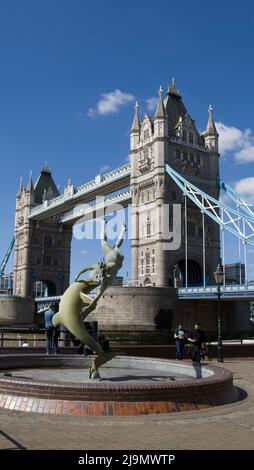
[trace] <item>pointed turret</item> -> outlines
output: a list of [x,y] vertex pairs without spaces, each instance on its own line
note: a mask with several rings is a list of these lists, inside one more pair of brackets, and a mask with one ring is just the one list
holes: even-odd
[[34,187],[32,177],[32,171],[30,171],[29,177],[29,181],[27,187],[27,191],[31,193],[35,192],[34,191]]
[[47,162],[44,163],[46,164],[42,167],[40,176],[38,178],[34,186],[35,196],[35,203],[40,204],[43,202],[43,197],[45,197],[45,193],[46,191],[47,199],[51,199],[55,197],[59,196],[59,192],[54,181],[52,177],[51,171],[48,166]]
[[209,105],[208,110],[209,115],[208,122],[206,130],[204,134],[205,136],[208,135],[214,135],[218,136],[218,133],[214,122],[213,115],[213,109],[211,105]]
[[208,122],[206,130],[203,134],[203,135],[205,139],[205,143],[206,147],[210,149],[214,149],[217,153],[218,151],[218,139],[219,135],[216,128],[213,117],[213,109],[211,105],[209,105],[208,110],[209,115]]
[[159,97],[156,110],[154,117],[154,136],[157,137],[161,137],[168,136],[168,121],[167,112],[166,112],[162,97],[163,91],[161,85],[158,91]]
[[135,112],[133,121],[131,129],[131,150],[136,148],[137,143],[138,144],[140,136],[140,122],[138,108],[139,110],[139,105],[137,101],[136,101],[134,109],[135,109]]
[[166,117],[166,113],[164,105],[162,98],[162,96],[163,90],[161,86],[160,87],[158,91],[159,97],[156,110],[154,117],[154,119],[158,119],[162,118],[162,119]]
[[140,130],[140,122],[138,108],[139,110],[139,105],[137,101],[136,101],[134,109],[135,109],[135,112],[133,121],[131,129],[131,133],[135,132],[139,132]]
[[18,190],[17,195],[16,197],[19,198],[21,198],[21,196],[23,188],[23,177],[20,177],[20,181]]

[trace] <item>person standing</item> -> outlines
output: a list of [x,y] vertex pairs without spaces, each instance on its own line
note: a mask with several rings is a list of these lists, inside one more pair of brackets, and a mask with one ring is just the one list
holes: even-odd
[[186,331],[183,327],[182,324],[179,324],[178,328],[175,330],[174,337],[176,341],[176,360],[182,360],[183,350],[186,337]]
[[46,355],[50,354],[51,350],[53,349],[55,353],[55,355],[58,351],[58,332],[53,323],[52,320],[53,317],[57,311],[57,307],[53,303],[50,307],[50,309],[45,312],[44,317],[45,321],[46,343]]
[[190,348],[188,354],[188,355],[192,360],[192,362],[196,362],[201,363],[202,351],[206,346],[205,345],[205,335],[204,331],[200,329],[200,323],[196,321],[194,328],[194,329],[190,334],[188,338],[188,340],[190,343]]

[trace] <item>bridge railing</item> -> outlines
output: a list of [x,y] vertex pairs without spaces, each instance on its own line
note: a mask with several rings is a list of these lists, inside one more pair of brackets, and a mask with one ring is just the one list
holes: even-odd
[[[200,296],[207,297],[215,297],[217,294],[217,286],[194,286],[190,287],[182,287],[178,288],[178,298],[185,297],[196,297]],[[237,285],[233,284],[229,285],[221,286],[221,292],[222,296],[229,297],[237,297],[250,296],[254,298],[254,284],[247,284]]]
[[130,170],[130,165],[126,164],[104,175],[98,175],[95,179],[88,182],[74,189],[74,193],[69,195],[67,194],[63,194],[54,198],[50,200],[46,200],[45,203],[41,204],[34,208],[30,212],[30,216],[36,215],[50,208],[61,204],[67,200],[71,199],[79,198],[83,194],[90,191],[92,188],[96,188],[104,185],[110,182],[129,174]]
[[115,204],[120,203],[131,198],[131,191],[129,190],[120,193],[116,195],[106,198],[104,200],[94,203],[90,204],[87,207],[75,208],[65,213],[64,215],[60,216],[60,221],[63,223],[67,221],[91,214],[95,213],[94,212],[104,208]]
[[[103,332],[110,341],[111,346],[123,345],[136,345],[140,346],[151,345],[175,345],[174,330],[148,331],[141,330],[131,331],[122,330],[118,331],[101,330],[97,333]],[[21,352],[25,352],[27,348],[37,350],[45,349],[46,343],[45,332],[45,328],[30,329],[32,328],[0,328],[0,347],[3,353],[5,349],[17,349]],[[253,331],[233,332],[222,331],[223,344],[232,344],[237,343],[243,344],[254,343],[254,328]],[[60,330],[59,342],[59,346],[64,353],[64,350],[76,352],[78,345],[72,335],[67,331]],[[206,332],[206,343],[216,346],[217,342],[217,332]],[[27,347],[23,347],[24,342],[28,343]]]

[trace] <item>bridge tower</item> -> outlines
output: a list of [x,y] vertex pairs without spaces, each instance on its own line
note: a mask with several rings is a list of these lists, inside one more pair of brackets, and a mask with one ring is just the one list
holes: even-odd
[[[219,189],[216,182],[219,175],[218,135],[213,118],[212,106],[209,106],[209,116],[206,132],[200,133],[197,129],[194,121],[186,110],[179,91],[175,86],[173,79],[164,98],[162,89],[160,86],[158,103],[153,117],[145,115],[141,123],[137,102],[130,137],[131,184],[133,208],[132,217],[132,279],[143,286],[158,286],[165,287],[174,285],[173,275],[174,267],[178,263],[182,277],[182,282],[185,283],[186,257],[187,251],[187,277],[189,285],[202,285],[204,277],[207,284],[211,275],[215,270],[220,259],[219,227],[211,220],[203,220],[200,211],[188,200],[186,207],[182,194],[176,185],[165,172],[164,166],[166,162],[177,171],[198,187],[214,197],[219,199]],[[181,225],[180,246],[172,251],[164,250],[165,240],[162,234],[162,220],[167,217],[170,231],[174,227],[172,204],[181,205]],[[165,205],[169,205],[169,212],[165,211]],[[185,243],[185,235],[187,229],[187,243]],[[187,213],[187,226],[185,227],[186,215]],[[203,267],[204,260],[205,271]]]
[[14,283],[13,290],[15,295],[23,297],[36,296],[41,291],[37,288],[41,285],[44,294],[53,295],[58,295],[62,294],[69,284],[71,240],[72,234],[71,227],[63,226],[59,223],[57,216],[42,222],[29,221],[28,216],[31,209],[37,205],[59,196],[59,192],[52,177],[50,170],[46,164],[42,169],[39,177],[34,186],[31,173],[26,189],[21,182],[16,198],[15,233]]

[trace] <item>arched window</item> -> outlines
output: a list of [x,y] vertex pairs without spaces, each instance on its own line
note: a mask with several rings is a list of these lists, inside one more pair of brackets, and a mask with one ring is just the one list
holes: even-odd
[[147,230],[147,236],[150,236],[151,234],[151,220],[150,211],[147,215],[147,219],[146,223],[147,221],[146,225],[147,227],[146,226]]
[[53,237],[50,235],[45,235],[44,238],[44,247],[47,248],[52,248],[53,246]]

